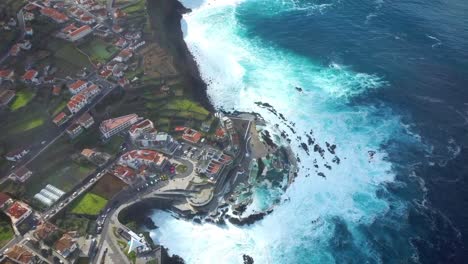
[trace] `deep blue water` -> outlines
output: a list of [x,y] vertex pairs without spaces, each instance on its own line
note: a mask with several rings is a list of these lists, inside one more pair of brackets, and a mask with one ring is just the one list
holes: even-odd
[[[272,215],[252,227],[222,229],[208,225],[197,226],[156,213],[154,219],[161,228],[155,238],[192,263],[214,263],[213,258],[223,259],[217,263],[236,263],[242,253],[250,253],[258,263],[463,263],[468,256],[468,86],[468,2],[460,0],[434,1],[407,0],[383,1],[360,0],[286,1],[249,0],[234,2],[216,0],[200,6],[196,3],[184,3],[195,11],[184,18],[187,23],[186,42],[200,65],[203,77],[209,82],[209,94],[214,105],[219,108],[261,112],[272,126],[276,124],[288,132],[294,149],[302,160],[300,177],[287,193],[291,201],[280,204]],[[310,130],[314,130],[314,137],[323,147],[324,141],[338,143],[337,152],[343,162],[339,166],[331,163],[333,156],[327,154],[322,160],[316,152],[308,155],[297,146]],[[289,131],[284,122],[254,105],[256,101],[269,102],[291,122],[295,124],[295,132]],[[325,164],[333,164],[325,180],[315,175]],[[370,149],[377,152],[375,159],[370,160],[367,154]],[[271,197],[259,192],[258,199],[268,201]],[[312,165],[314,160],[319,160],[320,169],[316,170]],[[322,219],[324,224],[317,226],[311,219]],[[294,90],[297,85],[305,90],[301,95]],[[197,241],[196,246],[185,241]],[[210,248],[218,254],[204,251]]]
[[[304,56],[312,58],[326,65],[333,62],[351,66],[355,71],[376,73],[388,82],[388,87],[355,99],[360,103],[364,100],[381,101],[400,114],[413,131],[421,136],[424,143],[432,148],[430,152],[423,151],[416,146],[408,146],[399,142],[389,143],[390,158],[399,164],[399,180],[411,183],[406,176],[410,172],[414,172],[425,181],[428,192],[427,208],[417,207],[410,211],[410,223],[423,239],[417,243],[423,263],[446,263],[452,260],[462,263],[468,256],[468,209],[468,159],[467,155],[468,139],[468,2],[460,0],[446,1],[348,1],[297,1],[297,5],[333,4],[321,10],[293,10],[274,17],[256,15],[256,8],[246,4],[237,11],[238,20],[246,27],[248,37],[257,38]],[[385,227],[375,223],[368,231]],[[394,190],[396,196],[413,196]],[[434,162],[435,166],[428,166],[428,162]]]

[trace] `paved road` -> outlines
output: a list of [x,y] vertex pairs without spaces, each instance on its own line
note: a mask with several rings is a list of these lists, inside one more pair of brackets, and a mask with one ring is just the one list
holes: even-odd
[[[75,117],[66,122],[65,125],[60,126],[59,130],[56,132],[57,134],[48,142],[44,145],[25,161],[19,163],[11,170],[6,174],[9,175],[13,170],[27,165],[33,161],[41,154],[57,141],[61,137],[66,133],[66,129],[73,125],[78,118],[83,114],[95,107],[95,105],[102,101],[117,85],[111,83],[106,80],[101,79],[97,77],[94,82],[100,85],[104,88],[98,96],[98,97],[94,99],[92,103],[86,106],[73,116]],[[9,177],[5,177],[0,180],[0,184],[5,182]],[[30,151],[34,153],[34,150]],[[48,137],[51,135],[47,135]]]

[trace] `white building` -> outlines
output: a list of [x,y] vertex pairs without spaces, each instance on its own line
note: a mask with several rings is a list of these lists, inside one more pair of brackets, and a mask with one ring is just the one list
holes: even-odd
[[118,133],[127,129],[138,121],[138,115],[134,114],[130,114],[128,115],[106,120],[102,122],[99,128],[101,133],[103,137],[107,139]]

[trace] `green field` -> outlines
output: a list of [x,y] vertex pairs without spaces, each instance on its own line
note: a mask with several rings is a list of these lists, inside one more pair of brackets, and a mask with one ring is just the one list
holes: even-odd
[[[78,165],[68,158],[64,159],[59,156],[50,157],[46,151],[45,155],[54,160],[46,164],[42,167],[36,169],[36,166],[32,167],[34,174],[26,183],[24,193],[25,197],[31,198],[49,183],[60,189],[66,192],[71,190],[95,169],[95,167]],[[61,155],[70,155],[64,153]]]
[[93,62],[94,63],[103,63],[107,62],[110,58],[118,52],[118,49],[113,45],[106,42],[101,39],[97,38],[95,38],[92,40],[87,42],[79,47],[79,48],[89,56]]
[[72,159],[73,155],[79,153],[80,149],[75,149],[74,147],[66,136],[63,136],[58,140],[32,162],[28,166],[34,173],[32,177],[25,183],[25,196],[30,198],[42,189],[45,185],[50,184],[66,192],[72,190],[75,185],[79,183],[97,168],[91,164],[85,164],[79,163]]
[[124,12],[130,15],[132,15],[132,13],[143,11],[145,9],[146,1],[147,0],[139,0],[134,4],[127,7],[122,10]]
[[14,233],[12,227],[8,218],[4,213],[1,213],[0,220],[0,247],[2,247],[9,241],[14,237]]
[[104,145],[102,147],[103,151],[110,154],[115,154],[119,151],[121,146],[125,140],[123,137],[116,135],[115,135]]
[[209,114],[209,112],[199,104],[193,101],[186,99],[174,99],[170,101],[169,102],[166,108],[170,110],[173,110],[183,112],[189,112],[196,113],[201,115],[205,115],[205,116]]
[[67,101],[66,100],[62,100],[58,105],[54,107],[51,115],[53,116],[51,117],[54,117],[62,111],[64,110],[67,104]]
[[89,60],[86,56],[76,49],[73,44],[62,40],[54,39],[49,42],[47,48],[54,53],[54,57],[50,59],[50,63],[54,63],[59,69],[63,71],[65,70],[71,74],[77,74],[75,73],[85,67],[89,68],[90,64]]
[[31,91],[26,90],[22,90],[18,92],[17,91],[15,99],[10,107],[11,111],[15,111],[25,106],[33,99],[34,95],[35,94]]
[[75,214],[84,215],[98,215],[101,211],[106,205],[108,200],[98,195],[91,193],[87,193],[72,205],[71,213]]
[[44,121],[42,118],[37,118],[29,120],[29,122],[25,123],[20,126],[16,127],[13,131],[18,133],[20,132],[24,132],[38,127],[43,125]]

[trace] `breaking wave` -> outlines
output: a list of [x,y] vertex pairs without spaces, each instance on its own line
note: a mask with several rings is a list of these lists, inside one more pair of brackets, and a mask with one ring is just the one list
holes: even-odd
[[[230,1],[210,0],[204,3],[183,1],[184,5],[194,11],[184,16],[185,41],[198,63],[202,76],[207,83],[210,100],[217,109],[244,111],[260,113],[265,119],[271,132],[284,131],[291,140],[291,147],[301,160],[299,176],[285,194],[289,199],[278,205],[273,212],[262,220],[248,227],[238,227],[228,224],[225,228],[210,224],[201,225],[173,218],[167,212],[154,212],[153,219],[159,227],[152,235],[156,240],[169,248],[171,253],[180,255],[189,263],[241,263],[243,253],[252,256],[256,263],[335,263],[353,259],[356,263],[379,262],[387,255],[374,240],[378,237],[393,236],[405,227],[400,226],[399,221],[406,218],[408,213],[408,203],[393,196],[386,189],[387,184],[395,182],[394,168],[382,146],[398,135],[406,134],[399,117],[380,102],[361,104],[355,103],[356,99],[366,97],[379,89],[384,89],[388,85],[382,77],[373,74],[354,71],[352,67],[335,63],[324,65],[289,51],[249,34],[237,17],[239,10],[268,15],[284,8],[285,3],[280,1]],[[300,146],[308,135],[320,146],[325,146],[328,142],[336,145],[336,153],[324,151],[323,156],[316,152],[308,153]],[[401,255],[414,256],[414,250],[409,243],[407,234],[398,239],[399,245],[392,245]],[[271,195],[261,188],[255,196],[254,206],[265,207],[277,195]],[[370,229],[383,219],[388,223],[387,227],[378,230],[379,234],[370,235]],[[267,109],[258,106],[256,102],[266,102],[284,116],[284,120]],[[337,155],[341,161],[337,164],[332,161]],[[318,177],[317,173],[323,173],[326,177]],[[266,8],[256,9],[260,4]]]

